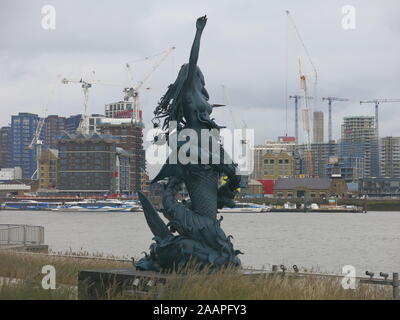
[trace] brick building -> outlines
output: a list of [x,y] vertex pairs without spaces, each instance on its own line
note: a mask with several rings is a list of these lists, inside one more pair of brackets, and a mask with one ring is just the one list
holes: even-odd
[[38,175],[39,187],[40,190],[49,190],[54,189],[57,187],[59,180],[59,169],[58,154],[58,150],[52,149],[49,149],[42,151],[39,161]]
[[142,176],[145,169],[145,152],[143,146],[143,123],[133,124],[130,119],[125,119],[107,118],[102,121],[99,126],[100,133],[119,137],[119,141],[117,142],[117,146],[122,148],[130,154],[131,164],[131,191],[136,192],[142,189]]
[[278,179],[274,186],[274,197],[279,198],[291,199],[294,198],[302,198],[305,196],[309,199],[321,199],[326,198],[332,196],[341,196],[347,191],[346,182],[342,179],[316,178],[290,178],[286,179]]
[[[126,167],[129,162],[129,157],[126,152],[117,149],[118,138],[109,135],[89,134],[91,135],[77,134],[69,134],[65,133],[58,142],[60,170],[60,181],[58,187],[59,191],[84,194],[101,194],[120,193],[126,186]],[[122,174],[122,180],[119,179]],[[119,171],[123,168],[123,172]]]

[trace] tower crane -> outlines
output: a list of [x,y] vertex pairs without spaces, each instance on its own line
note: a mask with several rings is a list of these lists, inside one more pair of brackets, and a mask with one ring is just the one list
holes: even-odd
[[300,88],[303,90],[304,94],[303,98],[304,102],[303,117],[303,129],[306,135],[306,145],[305,156],[307,168],[307,175],[311,177],[313,176],[313,161],[311,145],[310,124],[309,114],[308,97],[307,90],[308,92],[307,85],[306,76],[302,72],[300,59],[299,61]]
[[376,131],[376,135],[379,140],[379,117],[378,119],[379,114],[378,110],[381,103],[387,103],[400,102],[400,99],[374,99],[372,100],[360,101],[360,104],[375,104],[375,117]]
[[83,80],[82,78],[79,80],[72,80],[65,78],[64,78],[60,81],[64,84],[73,83],[77,83],[81,84],[82,92],[83,90],[84,100],[84,108],[81,120],[78,129],[79,132],[85,134],[89,134],[88,113],[88,104],[89,90],[92,86],[92,84]]
[[[299,138],[298,129],[298,104],[299,100],[303,99],[304,97],[300,95],[295,95],[293,96],[289,96],[289,99],[294,99],[295,105],[295,133],[296,145],[298,145]],[[307,99],[313,99],[313,97],[307,97]]]
[[36,157],[36,169],[33,173],[31,177],[32,180],[36,174],[37,181],[39,179],[39,175],[38,173],[40,164],[40,160],[43,142],[40,137],[46,116],[47,112],[46,108],[44,117],[39,119],[33,138],[31,142],[27,148],[31,150],[35,149]]
[[161,58],[157,61],[147,73],[142,80],[135,84],[133,83],[132,70],[130,64],[126,63],[125,67],[126,67],[130,80],[132,83],[132,87],[124,88],[125,95],[124,100],[128,102],[131,97],[133,100],[133,106],[132,121],[140,121],[139,110],[139,92],[144,83],[148,80],[153,73],[161,64],[175,48],[174,46],[168,49],[161,54]]
[[[230,104],[230,99],[228,95],[228,91],[225,85],[223,83],[221,86],[223,91],[224,101],[225,104],[214,104],[211,106],[216,107],[222,107],[227,106],[229,107],[229,111],[231,115],[234,128],[239,128],[239,126],[236,120],[236,118]],[[246,134],[247,126],[247,124],[244,119],[241,119],[243,126],[243,133]],[[248,143],[248,141],[245,136],[242,140],[241,138],[241,144],[244,145]]]
[[325,101],[325,100],[328,101],[328,134],[329,152],[329,156],[332,156],[333,154],[332,142],[333,140],[332,129],[332,102],[334,101],[338,101],[345,102],[343,101],[348,101],[350,100],[346,98],[330,97],[323,97],[322,100]]
[[288,19],[292,25],[293,28],[295,32],[297,38],[303,48],[304,51],[308,61],[311,66],[313,70],[314,76],[314,80],[313,84],[314,88],[314,92],[313,94],[315,98],[314,103],[314,107],[316,107],[318,96],[318,74],[317,69],[306,46],[294,20],[292,16],[291,15],[289,10],[286,10],[286,14]]
[[332,136],[332,102],[335,101],[348,101],[350,100],[345,98],[331,97],[323,97],[322,100],[325,101],[325,100],[328,101],[328,118],[329,116],[328,125],[328,136],[329,142],[332,141],[333,137]]

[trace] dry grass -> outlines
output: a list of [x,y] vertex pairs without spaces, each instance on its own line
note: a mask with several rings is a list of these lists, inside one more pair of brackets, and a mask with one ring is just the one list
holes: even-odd
[[[338,300],[391,299],[391,287],[376,286],[359,284],[356,290],[343,290],[340,280],[332,278],[308,277],[301,279],[295,279],[287,276],[283,279],[279,276],[270,277],[263,275],[244,275],[236,269],[226,269],[211,274],[205,270],[201,272],[187,271],[185,275],[174,273],[163,286],[152,287],[147,295],[139,297],[143,299],[159,298],[157,299],[210,300],[243,300],[289,299],[302,300],[317,299],[322,300],[333,299]],[[78,271],[85,269],[99,269],[124,268],[131,267],[131,263],[109,260],[103,260],[99,258],[74,258],[28,254],[23,254],[12,252],[0,251],[0,277],[16,278],[26,280],[17,284],[0,285],[0,299],[76,299],[76,290]],[[56,268],[57,284],[63,284],[55,290],[42,290],[40,282],[44,275],[40,274],[42,267],[47,264],[52,265]],[[108,296],[109,299],[132,299],[132,296],[118,296]]]
[[237,271],[233,270],[222,270],[214,274],[208,275],[203,273],[199,274],[188,274],[183,281],[176,275],[166,283],[161,299],[166,299],[201,300],[205,299],[218,300],[288,300],[366,300],[391,299],[391,288],[387,287],[359,284],[356,290],[343,290],[340,280],[332,278],[318,277],[309,277],[298,279],[288,276],[281,278],[280,276],[252,275],[244,275]]
[[[226,269],[210,274],[205,271],[198,273],[188,272],[183,279],[179,274],[173,274],[162,289],[163,294],[157,296],[162,299],[181,300],[202,300],[206,299],[215,300],[328,300],[368,300],[391,299],[391,287],[378,286],[374,285],[358,284],[356,290],[344,290],[341,285],[341,281],[337,278],[317,277],[308,276],[304,278],[296,279],[292,276],[287,276],[283,278],[279,275],[275,276],[258,274],[259,275],[244,275],[240,270],[230,269]],[[153,288],[153,294],[160,288]]]
[[77,284],[77,279],[79,270],[88,269],[99,269],[124,268],[131,267],[132,263],[128,262],[100,259],[99,256],[93,257],[89,255],[81,253],[63,253],[66,255],[72,255],[84,257],[88,258],[75,258],[51,256],[39,254],[34,254],[18,253],[10,251],[0,251],[0,276],[5,277],[12,278],[33,280],[42,279],[44,275],[41,272],[43,265],[51,265],[55,267],[57,283],[76,286]]
[[0,285],[0,300],[72,300],[76,299],[77,295],[75,287],[61,287],[54,290],[45,290],[41,287],[39,283],[28,282],[25,282],[14,285]]

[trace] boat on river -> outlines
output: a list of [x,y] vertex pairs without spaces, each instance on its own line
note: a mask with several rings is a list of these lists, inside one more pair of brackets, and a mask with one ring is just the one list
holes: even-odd
[[133,212],[133,211],[137,212],[142,211],[141,206],[135,201],[105,200],[99,200],[85,199],[87,200],[66,202],[59,206],[50,210],[55,211],[80,212]]
[[10,210],[21,211],[25,210],[30,211],[55,211],[86,212],[137,212],[142,210],[140,205],[137,201],[131,200],[124,201],[116,200],[102,200],[87,199],[80,201],[58,202],[44,202],[32,200],[10,201],[5,202],[0,205],[0,210]]
[[62,204],[63,203],[51,202],[43,202],[31,200],[23,200],[19,201],[9,201],[5,202],[0,205],[1,210],[14,210],[18,211],[25,210],[34,211],[38,210],[41,211],[46,210],[50,210],[54,208],[56,208]]
[[270,207],[263,205],[256,204],[252,203],[236,203],[234,208],[225,207],[221,209],[218,209],[218,213],[255,213],[268,212],[272,209]]

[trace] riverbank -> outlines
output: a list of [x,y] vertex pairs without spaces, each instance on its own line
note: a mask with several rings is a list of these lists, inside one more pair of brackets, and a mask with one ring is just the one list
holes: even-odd
[[[400,211],[400,199],[381,199],[377,200],[373,199],[337,199],[337,205],[345,205],[361,207],[367,206],[368,211]],[[287,202],[300,205],[305,202],[301,199],[292,199],[266,198],[243,198],[239,200],[242,202],[248,202],[260,204],[273,205],[278,205],[283,206]],[[321,204],[327,204],[323,200],[317,199],[309,199],[308,204],[312,203]]]
[[[281,299],[311,300],[318,299],[353,300],[362,300],[391,299],[391,294],[389,288],[380,286],[374,286],[363,284],[358,285],[356,290],[344,290],[339,279],[311,277],[299,280],[292,279],[288,277],[283,279],[279,277],[266,278],[261,275],[257,278],[244,276],[240,271],[228,269],[211,274],[189,272],[183,282],[178,276],[172,276],[163,287],[162,294],[159,294],[161,288],[153,287],[147,296],[139,297],[143,299],[177,299],[188,300],[206,299],[215,300],[222,299],[233,300],[250,299],[248,300]],[[49,300],[56,299],[77,299],[77,291],[78,271],[85,269],[107,269],[131,267],[131,263],[127,261],[120,261],[103,257],[94,257],[87,254],[79,258],[51,256],[52,255],[18,253],[10,251],[0,251],[0,279],[7,279],[0,282],[0,299],[45,299]],[[44,276],[41,272],[43,265],[53,265],[56,270],[57,290],[44,290],[41,286],[41,281]],[[108,299],[132,299],[132,296],[115,296],[110,295]]]

